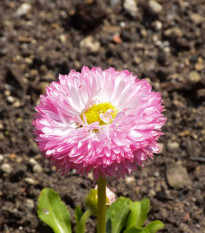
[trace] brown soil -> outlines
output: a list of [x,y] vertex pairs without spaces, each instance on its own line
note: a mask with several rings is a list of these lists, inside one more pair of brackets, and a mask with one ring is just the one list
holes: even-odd
[[[158,0],[162,7],[158,13],[148,5],[148,1],[138,0],[138,11],[134,12],[125,9],[121,0],[109,0],[105,1],[89,0],[78,0],[74,1],[64,0],[49,1],[45,0],[31,0],[26,2],[32,7],[25,12],[20,8],[24,2],[23,0],[13,1],[2,0],[0,6],[0,206],[0,232],[7,233],[28,232],[48,233],[53,232],[39,220],[36,213],[37,199],[40,192],[44,187],[52,187],[58,192],[67,205],[72,215],[77,204],[83,205],[82,201],[86,194],[93,185],[90,178],[84,178],[73,174],[63,177],[55,172],[55,168],[49,166],[49,162],[42,157],[34,141],[31,124],[34,114],[34,108],[39,100],[39,96],[50,82],[57,79],[59,73],[66,74],[71,69],[80,70],[83,65],[94,66],[100,66],[105,69],[112,66],[119,70],[127,69],[142,78],[148,78],[154,90],[161,92],[166,108],[167,123],[163,130],[166,134],[160,138],[160,142],[164,148],[161,154],[157,156],[143,168],[124,180],[108,180],[109,186],[118,196],[123,195],[129,197],[133,200],[139,200],[145,197],[149,197],[151,201],[151,211],[149,215],[149,220],[160,219],[165,223],[165,228],[160,232],[179,233],[205,233],[204,214],[205,210],[205,89],[205,2],[201,0]],[[87,225],[87,233],[95,232],[95,220],[91,219]],[[180,184],[172,184],[175,180],[180,180]],[[174,172],[169,173],[172,167],[177,168]],[[71,223],[74,224],[74,216]],[[182,172],[185,176],[181,177]]]

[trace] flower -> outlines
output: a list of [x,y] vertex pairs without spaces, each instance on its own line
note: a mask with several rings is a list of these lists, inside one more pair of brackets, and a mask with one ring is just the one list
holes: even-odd
[[[97,188],[98,188],[96,184],[96,187],[94,189],[90,189],[90,190],[85,199],[84,203],[87,209],[91,209],[94,214],[97,214],[97,209],[98,197]],[[108,206],[112,205],[113,201],[114,203],[116,199],[116,196],[114,192],[112,192],[106,185],[106,205]]]
[[159,153],[160,147],[157,142],[158,138],[162,135],[161,128],[165,123],[166,119],[162,113],[164,109],[162,102],[160,93],[151,91],[151,86],[147,80],[140,80],[131,73],[126,70],[120,72],[112,68],[102,71],[101,68],[94,67],[90,70],[87,66],[83,66],[81,73],[72,69],[68,75],[59,75],[59,81],[50,83],[52,84],[46,89],[46,95],[41,95],[41,100],[35,109],[37,111],[33,124],[35,127],[34,133],[39,147],[46,157],[50,159],[63,174],[67,174],[71,169],[75,169],[77,173],[86,175],[92,170],[94,182],[101,176],[114,176],[117,178],[123,178],[125,174],[129,174],[139,166],[143,166],[143,162],[153,157],[153,153]]

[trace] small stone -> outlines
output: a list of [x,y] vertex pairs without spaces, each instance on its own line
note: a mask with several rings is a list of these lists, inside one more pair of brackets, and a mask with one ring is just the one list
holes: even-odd
[[0,122],[0,128],[1,130],[4,129],[4,126],[2,122]]
[[157,194],[156,193],[152,188],[149,192],[149,194],[152,198],[153,197]]
[[38,164],[37,163],[37,162],[34,158],[30,158],[32,159],[29,159],[29,164],[34,165]]
[[19,16],[24,16],[25,15],[30,11],[31,7],[29,4],[25,3],[23,3],[23,5],[22,3],[18,9],[17,8],[16,15]]
[[160,175],[160,174],[157,170],[155,173],[154,171],[154,176],[157,177],[161,176]]
[[125,178],[125,182],[128,184],[134,183],[135,182],[135,178],[132,176],[128,176]]
[[0,162],[2,162],[4,158],[4,157],[1,153],[0,155]]
[[[158,143],[159,147],[160,145],[160,149],[159,153],[163,153],[164,151],[164,144],[162,143]],[[158,89],[159,89],[159,88],[158,87]]]
[[182,32],[179,28],[175,27],[173,28],[172,28],[165,30],[164,35],[167,37],[175,39],[180,38],[181,38],[183,34],[182,33]]
[[31,199],[26,199],[26,205],[29,209],[33,209],[34,207],[34,201]]
[[179,136],[183,137],[192,135],[190,134],[192,133],[188,130],[186,130],[181,132],[180,131]]
[[205,17],[204,17],[201,15],[197,13],[192,13],[191,15],[190,13],[190,18],[192,21],[193,22],[196,24],[200,24],[204,22],[205,22]]
[[143,28],[140,32],[140,34],[144,37],[148,36],[147,35],[147,31],[144,29]]
[[34,165],[33,170],[34,172],[38,173],[42,173],[42,169],[43,170],[40,164],[39,165],[38,163]]
[[196,71],[192,71],[188,74],[189,80],[189,81],[193,83],[197,83],[200,82],[201,78],[200,74]]
[[9,103],[13,103],[15,100],[13,96],[9,96],[8,95],[7,100]]
[[66,36],[63,34],[62,33],[59,37],[61,42],[64,43],[66,42]]
[[11,160],[15,160],[16,158],[16,154],[15,153],[11,153],[10,156],[9,156]]
[[74,60],[74,66],[77,68],[75,69],[80,69],[81,67],[81,63],[80,62],[76,60],[75,62]]
[[161,30],[163,25],[162,22],[157,20],[158,21],[153,22],[153,26],[156,31],[160,31]]
[[21,102],[18,100],[16,100],[12,105],[14,106],[12,107],[19,108],[21,106]]
[[172,151],[174,151],[178,149],[179,149],[179,144],[176,142],[168,141],[167,148]]
[[120,44],[118,43],[122,43],[122,40],[119,35],[113,35],[112,39],[113,41],[114,42]]
[[200,98],[205,98],[205,89],[201,89],[197,90],[197,96]]
[[204,69],[205,67],[205,65],[202,63],[196,63],[195,65],[195,69],[198,71],[200,71]]
[[90,36],[85,37],[80,43],[80,47],[83,49],[87,50],[89,52],[98,52],[100,48],[100,43],[98,41],[94,42],[94,38],[93,37],[89,35]]
[[138,13],[138,10],[136,0],[125,0],[123,6],[124,8],[132,17],[136,17]]
[[38,70],[34,69],[31,69],[30,74],[32,77],[35,76],[39,75],[38,74]]
[[171,167],[168,167],[167,172],[166,170],[166,175],[168,183],[171,187],[176,187],[176,188],[180,187],[189,186],[191,183],[191,181],[187,172],[186,168],[185,168],[180,165],[177,164]]
[[92,172],[89,172],[88,174],[88,178],[91,180],[93,180],[93,176]]
[[163,8],[162,9],[162,5],[157,2],[153,0],[150,0],[148,4],[149,10],[152,12],[150,13],[156,14],[160,14],[161,13]]
[[141,59],[139,57],[135,56],[133,59],[134,63],[136,64],[140,64],[141,63]]
[[49,85],[49,83],[47,82],[40,82],[40,86],[41,94],[45,95],[46,93],[46,87],[50,86]]
[[4,92],[5,96],[10,96],[11,94],[10,90],[5,90]]
[[5,163],[6,164],[2,164],[1,167],[2,171],[9,174],[10,173],[12,172],[12,168],[9,164]]
[[39,182],[35,179],[31,178],[25,178],[25,182],[31,185],[37,185],[38,183]]

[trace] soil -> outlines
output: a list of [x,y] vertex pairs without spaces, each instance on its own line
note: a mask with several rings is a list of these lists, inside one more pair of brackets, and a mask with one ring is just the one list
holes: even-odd
[[[7,233],[49,233],[53,231],[37,218],[37,201],[40,191],[45,187],[52,187],[58,192],[70,210],[72,217],[72,225],[74,225],[74,208],[78,205],[83,206],[83,199],[93,185],[91,177],[85,178],[72,173],[65,177],[57,173],[54,167],[50,167],[49,162],[43,158],[34,140],[32,122],[34,114],[34,107],[39,101],[39,95],[44,93],[45,88],[52,81],[56,81],[59,73],[66,74],[72,69],[80,70],[83,65],[94,66],[100,66],[104,69],[112,66],[119,70],[127,69],[139,77],[148,79],[154,90],[161,93],[166,109],[167,124],[162,131],[166,134],[159,139],[163,149],[161,154],[124,180],[109,179],[108,185],[118,196],[122,195],[138,201],[149,196],[151,203],[151,209],[148,220],[161,219],[165,224],[165,228],[159,232],[180,233],[201,233],[205,232],[205,99],[205,0],[158,0],[158,5],[149,4],[148,1],[138,0],[137,5],[126,7],[133,1],[109,0],[105,1],[95,0],[55,0],[50,1],[44,0],[13,1],[1,0],[0,9],[0,203],[1,207],[0,216],[0,232]],[[89,219],[86,232],[93,233],[96,225],[95,219]]]

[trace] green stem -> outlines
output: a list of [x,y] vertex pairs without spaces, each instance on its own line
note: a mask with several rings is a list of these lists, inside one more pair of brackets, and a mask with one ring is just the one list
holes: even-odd
[[97,192],[98,198],[97,215],[97,233],[105,233],[106,225],[105,221],[106,207],[106,179],[100,176],[98,182],[98,187]]
[[76,233],[84,233],[85,231],[86,222],[88,218],[92,215],[92,213],[91,209],[89,209],[85,211],[80,220],[79,224],[77,224]]

